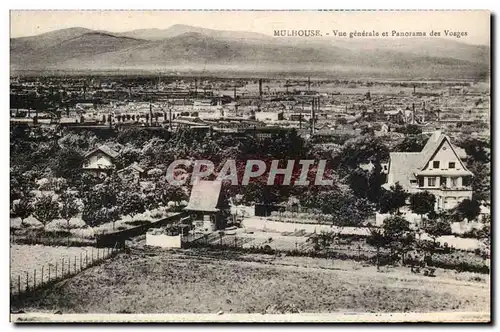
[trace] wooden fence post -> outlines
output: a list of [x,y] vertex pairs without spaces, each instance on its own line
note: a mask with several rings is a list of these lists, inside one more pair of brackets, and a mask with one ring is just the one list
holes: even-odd
[[69,276],[71,273],[71,268],[70,257],[68,257],[68,272],[67,270]]
[[57,280],[58,265],[58,263],[56,260],[55,269],[55,279]]
[[48,269],[48,281],[50,284],[50,266],[51,266],[49,262]]
[[80,271],[82,271],[82,254],[80,251]]

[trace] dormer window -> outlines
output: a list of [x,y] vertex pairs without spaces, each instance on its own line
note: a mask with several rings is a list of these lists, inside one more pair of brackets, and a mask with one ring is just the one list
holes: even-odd
[[435,169],[439,169],[440,165],[440,162],[438,161],[433,161],[433,168]]
[[455,167],[455,162],[449,162],[449,164],[448,168],[450,169],[454,169]]

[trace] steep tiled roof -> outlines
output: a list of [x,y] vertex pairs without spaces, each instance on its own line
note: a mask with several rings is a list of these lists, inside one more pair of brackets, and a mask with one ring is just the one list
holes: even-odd
[[193,211],[199,211],[214,212],[219,211],[218,207],[219,199],[220,194],[222,185],[222,181],[199,181],[193,185],[188,205],[185,209]]
[[112,158],[116,158],[119,154],[119,153],[113,150],[109,147],[106,145],[101,145],[101,146],[89,152],[85,155],[85,159],[98,151],[100,151],[109,156]]
[[390,155],[390,161],[388,179],[388,184],[391,185],[395,184],[397,182],[405,189],[409,189],[411,186],[409,181],[415,179],[414,173],[417,172],[421,161],[421,153],[415,152],[391,152]]

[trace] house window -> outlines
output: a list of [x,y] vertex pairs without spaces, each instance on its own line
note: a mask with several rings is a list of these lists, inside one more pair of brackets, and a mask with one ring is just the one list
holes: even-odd
[[458,183],[458,178],[456,177],[452,177],[450,178],[451,180],[451,187],[457,187]]
[[434,177],[429,177],[428,180],[428,186],[431,187],[435,187],[436,185],[436,178]]
[[438,161],[433,161],[433,168],[437,168],[436,169],[440,167],[440,162]]
[[424,179],[423,177],[419,177],[418,180],[418,186],[420,187],[424,187]]
[[449,162],[449,167],[447,168],[451,169],[454,169],[455,167],[455,162]]

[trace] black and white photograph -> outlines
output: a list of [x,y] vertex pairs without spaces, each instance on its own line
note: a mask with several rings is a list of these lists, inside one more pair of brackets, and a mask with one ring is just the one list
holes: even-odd
[[10,322],[155,322],[482,323],[491,323],[491,217],[492,213],[491,124],[491,12],[484,10],[400,11],[268,10],[10,10],[10,169]]

